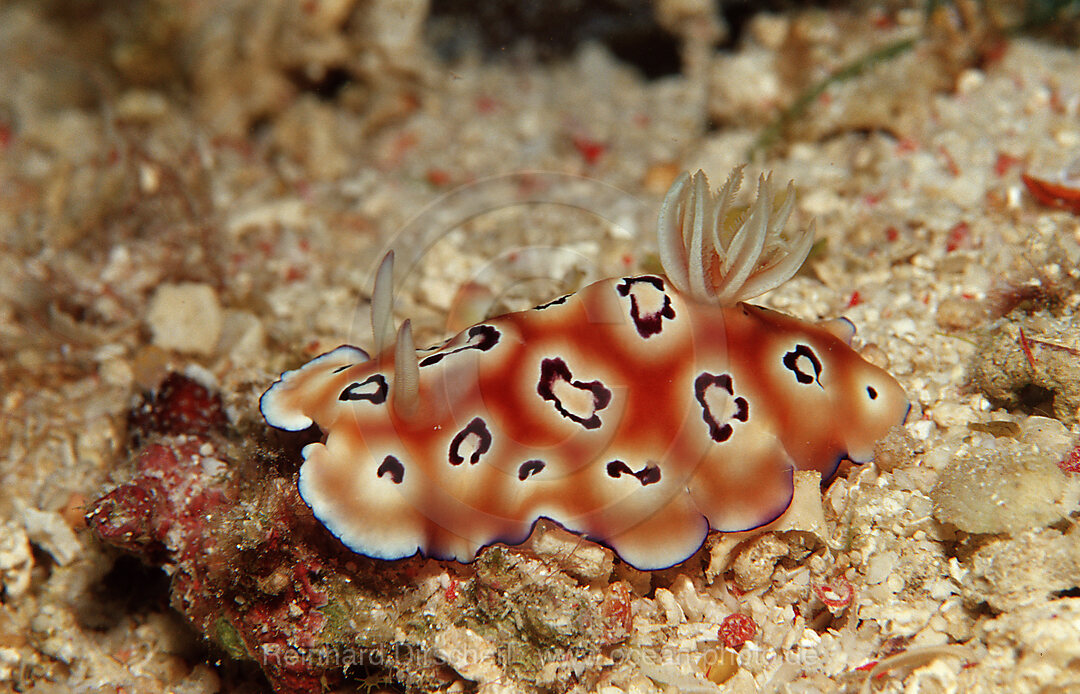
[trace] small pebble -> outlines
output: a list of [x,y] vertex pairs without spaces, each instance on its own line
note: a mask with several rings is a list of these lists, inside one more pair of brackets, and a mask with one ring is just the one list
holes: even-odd
[[208,356],[213,353],[221,335],[223,326],[223,313],[215,291],[210,285],[196,283],[163,284],[155,291],[146,317],[146,321],[152,333],[154,345],[163,349]]
[[944,470],[931,494],[934,504],[934,516],[940,521],[950,523],[968,533],[1005,533],[1014,534],[1033,528],[1044,527],[1068,515],[1074,505],[1064,498],[1066,494],[1065,475],[1057,468],[1057,458],[1015,443],[1006,450],[989,449],[977,451],[974,456],[955,460]]
[[23,509],[22,519],[26,534],[30,541],[44,550],[61,566],[67,565],[75,559],[82,550],[82,546],[73,530],[59,513],[52,511],[43,511],[31,508]]

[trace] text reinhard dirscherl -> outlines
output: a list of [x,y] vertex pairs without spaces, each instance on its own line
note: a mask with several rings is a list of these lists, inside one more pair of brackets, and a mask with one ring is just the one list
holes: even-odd
[[[423,647],[411,644],[392,644],[384,648],[368,650],[347,645],[322,645],[310,648],[299,648],[278,644],[263,645],[263,664],[291,671],[341,669],[346,670],[376,668],[419,670],[442,666],[458,668],[487,661],[508,665],[515,663],[535,662],[535,652],[522,644],[509,643],[496,646],[485,644],[478,647],[467,644],[435,647]],[[657,649],[616,645],[602,654],[603,664],[617,665],[626,660],[654,666],[679,668],[684,671],[703,670],[720,659],[735,658],[735,652],[720,648],[719,644],[701,644],[697,649],[687,650],[665,647]],[[739,654],[739,664],[752,670],[762,668],[781,655],[772,649],[761,649],[748,644]],[[813,648],[801,648],[782,654],[785,661],[798,663],[805,667],[824,666],[826,658]],[[572,662],[577,654],[567,651],[566,662]]]

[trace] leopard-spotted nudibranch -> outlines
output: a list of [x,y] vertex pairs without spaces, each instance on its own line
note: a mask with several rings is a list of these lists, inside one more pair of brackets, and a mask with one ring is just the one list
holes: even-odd
[[261,398],[261,410],[269,425],[299,431],[317,423],[326,440],[305,446],[298,490],[317,518],[352,551],[375,558],[396,559],[416,555],[468,562],[488,544],[524,542],[541,516],[609,547],[639,570],[665,568],[687,559],[701,546],[709,530],[741,532],[777,519],[792,500],[794,470],[817,470],[829,478],[842,458],[867,462],[877,439],[907,416],[908,404],[902,388],[888,373],[864,360],[849,345],[855,328],[844,319],[815,325],[743,301],[787,281],[809,253],[814,227],[787,238],[782,230],[795,202],[792,185],[777,206],[768,177],[760,180],[757,200],[740,216],[731,205],[742,174],[738,168],[717,194],[711,193],[704,174],[682,175],[666,196],[659,217],[660,258],[666,274],[603,280],[535,308],[494,318],[469,328],[437,348],[416,352],[408,320],[393,339],[391,316],[392,254],[379,266],[372,302],[374,359],[356,347],[342,346],[280,377]]

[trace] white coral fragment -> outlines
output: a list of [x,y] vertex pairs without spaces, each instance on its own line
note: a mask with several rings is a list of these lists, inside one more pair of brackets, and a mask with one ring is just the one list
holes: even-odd
[[675,182],[665,197],[658,217],[658,238],[661,262],[666,275],[677,288],[702,302],[728,306],[755,297],[784,283],[798,271],[809,253],[814,239],[814,223],[803,231],[785,235],[784,226],[794,206],[794,186],[789,182],[782,200],[776,205],[770,176],[762,175],[759,181],[757,198],[746,211],[740,211],[733,203],[742,180],[742,166],[733,170],[722,187],[714,194],[710,189],[705,174],[700,170],[692,176],[684,172]]

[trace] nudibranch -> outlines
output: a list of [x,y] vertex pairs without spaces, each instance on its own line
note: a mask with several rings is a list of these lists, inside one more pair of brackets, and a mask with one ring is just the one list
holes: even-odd
[[769,178],[760,179],[757,199],[742,212],[732,203],[742,177],[740,168],[713,194],[703,173],[682,174],[665,197],[657,222],[660,257],[665,274],[606,279],[526,311],[507,314],[472,326],[436,348],[416,351],[408,319],[394,334],[391,316],[392,254],[387,255],[377,273],[372,300],[374,358],[355,346],[342,346],[282,375],[260,398],[261,411],[269,425],[294,432],[316,424],[326,437],[303,448],[298,491],[317,519],[354,552],[387,561],[415,555],[469,563],[486,545],[523,543],[540,517],[609,547],[631,566],[646,570],[669,567],[694,555],[710,531],[744,531],[774,521],[791,504],[794,470],[816,470],[829,478],[842,458],[869,461],[875,441],[905,419],[909,404],[901,387],[887,372],[861,358],[850,345],[855,326],[843,319],[815,325],[744,302],[790,279],[810,253],[814,228],[787,236],[783,230],[794,203],[793,185],[776,201]]

